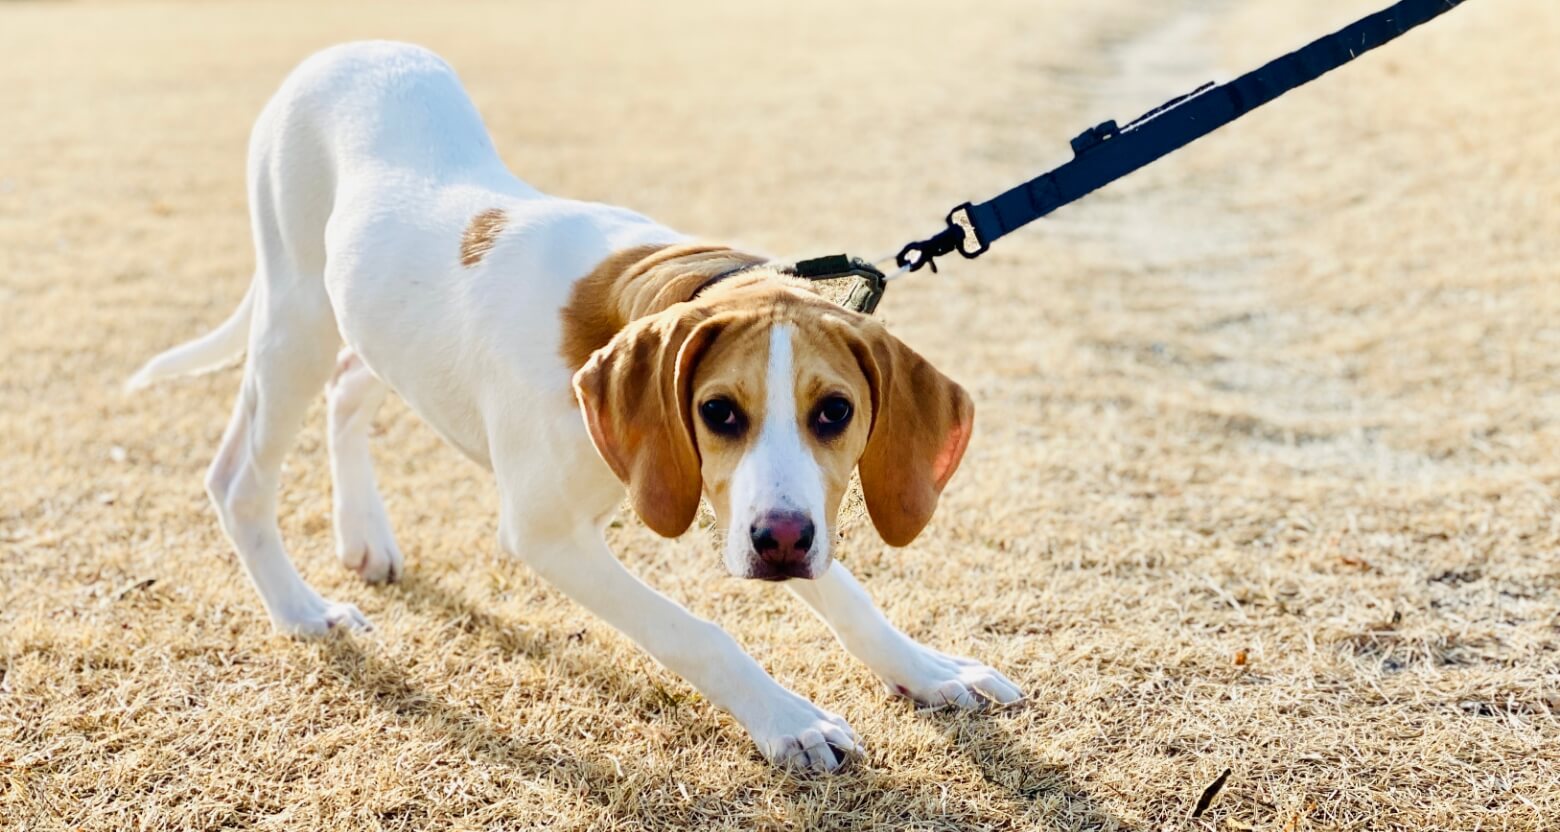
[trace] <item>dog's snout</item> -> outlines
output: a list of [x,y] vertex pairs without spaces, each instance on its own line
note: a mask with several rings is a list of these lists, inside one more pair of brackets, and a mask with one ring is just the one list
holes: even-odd
[[815,533],[814,522],[800,511],[775,511],[764,514],[751,526],[750,536],[754,552],[758,555],[760,568],[758,577],[770,580],[811,577],[807,561]]

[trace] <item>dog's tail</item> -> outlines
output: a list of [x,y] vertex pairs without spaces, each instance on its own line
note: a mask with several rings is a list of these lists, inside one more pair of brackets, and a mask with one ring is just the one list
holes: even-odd
[[125,382],[126,392],[134,392],[167,378],[208,373],[231,366],[241,359],[246,350],[254,301],[255,289],[252,285],[236,310],[217,328],[201,337],[168,350],[151,359]]

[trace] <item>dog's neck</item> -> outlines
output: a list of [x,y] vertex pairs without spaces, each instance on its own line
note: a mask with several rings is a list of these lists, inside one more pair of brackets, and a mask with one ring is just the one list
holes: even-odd
[[562,311],[563,334],[561,352],[570,369],[578,371],[595,351],[601,348],[631,321],[657,313],[729,281],[713,281],[725,274],[765,262],[764,258],[720,246],[705,244],[642,245],[613,253],[575,284],[570,299]]

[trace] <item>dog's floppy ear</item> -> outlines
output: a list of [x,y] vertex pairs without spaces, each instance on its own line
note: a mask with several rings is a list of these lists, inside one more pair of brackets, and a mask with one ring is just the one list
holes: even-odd
[[633,321],[590,357],[573,378],[574,391],[595,447],[619,479],[626,485],[634,510],[652,530],[665,537],[678,537],[690,526],[698,508],[702,482],[690,411],[693,368],[719,328],[691,312],[673,310]]
[[892,546],[907,546],[930,521],[942,490],[957,469],[970,439],[975,408],[967,392],[875,322],[864,322],[853,348],[872,392],[872,424],[867,443],[858,464],[863,493],[869,515],[882,538]]

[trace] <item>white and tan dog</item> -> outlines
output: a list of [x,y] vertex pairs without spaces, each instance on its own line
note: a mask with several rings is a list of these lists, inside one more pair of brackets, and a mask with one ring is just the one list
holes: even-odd
[[502,548],[621,631],[739,720],[772,762],[801,769],[833,770],[861,746],[846,722],[783,688],[714,624],[697,618],[628,573],[606,547],[601,529],[627,491],[636,512],[662,536],[679,536],[690,526],[703,494],[725,532],[725,566],[736,576],[785,581],[892,690],[925,704],[972,707],[1021,697],[1013,683],[986,666],[921,646],[891,625],[830,551],[835,516],[853,469],[858,469],[870,518],[889,544],[905,546],[924,528],[969,439],[974,411],[967,394],[871,319],[837,307],[755,257],[688,239],[629,210],[545,196],[514,177],[502,164],[478,115],[449,65],[425,49],[389,42],[334,47],[307,60],[291,74],[257,120],[249,150],[248,185],[257,262],[254,280],[240,308],[213,333],[154,358],[129,381],[134,389],[161,378],[216,369],[248,353],[239,399],[205,484],[224,527],[278,630],[305,636],[368,624],[356,607],[324,599],[299,576],[283,547],[275,514],[279,474],[311,400],[326,384],[336,541],[342,562],[370,581],[394,580],[405,568],[374,480],[368,444],[370,420],[392,389],[457,449],[494,473],[502,498]]

